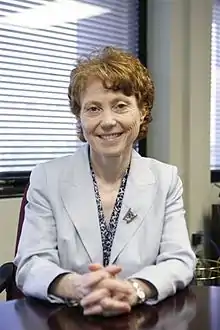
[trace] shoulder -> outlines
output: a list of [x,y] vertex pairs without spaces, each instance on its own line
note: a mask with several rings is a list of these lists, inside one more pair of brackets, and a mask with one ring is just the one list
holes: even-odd
[[169,194],[178,189],[182,190],[182,182],[179,175],[177,167],[173,165],[162,162],[153,158],[147,157],[141,157],[138,153],[134,151],[133,156],[133,160],[132,181],[140,186],[146,186],[144,185],[154,184],[157,186],[158,192],[162,192],[166,194]]
[[152,172],[157,178],[160,177],[169,176],[175,174],[177,174],[178,170],[176,166],[157,160],[153,158],[143,157],[141,157],[142,162],[145,163]]
[[[153,181],[162,182],[168,182],[174,178],[172,177],[178,176],[178,170],[176,166],[157,160],[153,158],[140,156],[137,152],[134,151],[133,156],[133,161],[141,176],[146,177],[147,177],[151,176]],[[137,175],[137,170],[136,173]]]
[[169,164],[150,158],[142,158],[142,161],[145,162],[155,178],[155,182],[156,181],[160,191],[162,190],[167,191],[167,196],[177,193],[182,194],[183,188],[182,180],[181,180],[177,166]]
[[87,156],[86,155],[86,152],[85,147],[81,147],[73,154],[61,157],[36,165],[32,171],[31,175],[31,179],[41,176],[45,176],[48,178],[53,178],[53,180],[57,180],[59,178],[68,177],[70,172],[73,173],[74,169],[78,168],[79,171],[80,166],[78,166],[79,161],[83,163],[83,157]]
[[140,157],[139,160],[142,164],[141,166],[143,174],[144,168],[146,169],[142,177],[148,180],[148,176],[151,176],[151,183],[153,183],[157,185],[158,193],[161,192],[159,193],[165,194],[167,198],[168,197],[174,195],[182,195],[183,189],[182,181],[180,177],[178,172],[178,168],[176,166],[159,161],[155,159],[146,157]]

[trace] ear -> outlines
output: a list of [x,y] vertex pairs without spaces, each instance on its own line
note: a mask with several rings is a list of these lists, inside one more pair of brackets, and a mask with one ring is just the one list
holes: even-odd
[[82,127],[81,123],[80,118],[77,118],[76,129],[77,127],[77,135],[79,139],[83,142],[87,142],[84,136]]
[[140,110],[140,123],[142,124],[144,121],[146,115],[145,110],[146,109],[142,108]]

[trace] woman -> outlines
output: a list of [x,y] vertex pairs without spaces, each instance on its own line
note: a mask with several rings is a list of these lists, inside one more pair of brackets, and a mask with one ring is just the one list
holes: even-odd
[[148,71],[135,57],[118,49],[107,47],[99,53],[81,61],[71,74],[68,93],[71,110],[76,117],[80,140],[88,142],[74,154],[39,165],[32,172],[27,198],[28,202],[25,212],[25,220],[19,247],[15,262],[17,266],[16,284],[25,294],[54,302],[67,302],[80,303],[86,315],[100,314],[111,315],[129,312],[133,306],[142,303],[154,304],[188,285],[193,276],[195,257],[190,245],[184,215],[182,196],[182,184],[175,167],[149,158],[142,158],[133,148],[134,144],[146,135],[151,118],[154,95],[154,87]]

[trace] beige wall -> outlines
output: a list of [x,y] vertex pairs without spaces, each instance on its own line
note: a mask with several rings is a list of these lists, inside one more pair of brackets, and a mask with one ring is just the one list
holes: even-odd
[[187,221],[190,232],[196,231],[202,227],[202,214],[208,210],[211,199],[211,191],[209,161],[210,148],[209,144],[210,90],[210,57],[212,0],[149,0],[148,23],[148,63],[156,84],[156,102],[153,111],[154,120],[151,127],[148,142],[148,154],[153,157],[177,165],[184,184],[184,196],[187,213]]
[[19,211],[20,205],[20,198],[15,198],[17,199],[4,199],[0,200],[0,222],[1,226],[0,233],[0,264],[1,264],[7,261],[11,261],[13,257],[14,253],[14,250],[16,234],[18,218]]
[[[20,197],[15,199],[6,199],[0,200],[0,222],[1,226],[0,233],[0,265],[4,263],[4,262],[11,261],[14,255],[15,242],[16,236],[18,217],[21,199],[20,201]],[[0,300],[4,299],[4,294],[0,294]]]

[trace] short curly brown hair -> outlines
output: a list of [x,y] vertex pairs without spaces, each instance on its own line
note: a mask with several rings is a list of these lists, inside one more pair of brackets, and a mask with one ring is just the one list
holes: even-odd
[[77,122],[77,134],[81,141],[85,142],[80,122],[80,111],[81,107],[80,102],[80,97],[86,88],[86,84],[89,78],[94,77],[101,79],[105,88],[115,91],[120,91],[127,96],[135,95],[139,109],[142,109],[144,114],[144,119],[141,125],[137,140],[143,139],[146,135],[148,130],[148,125],[152,120],[151,111],[153,106],[155,89],[148,69],[142,65],[140,61],[133,55],[120,49],[112,47],[105,47],[99,51],[93,52],[87,57],[79,60],[78,65],[71,71],[69,87],[68,88],[68,95],[71,112],[76,116]]

